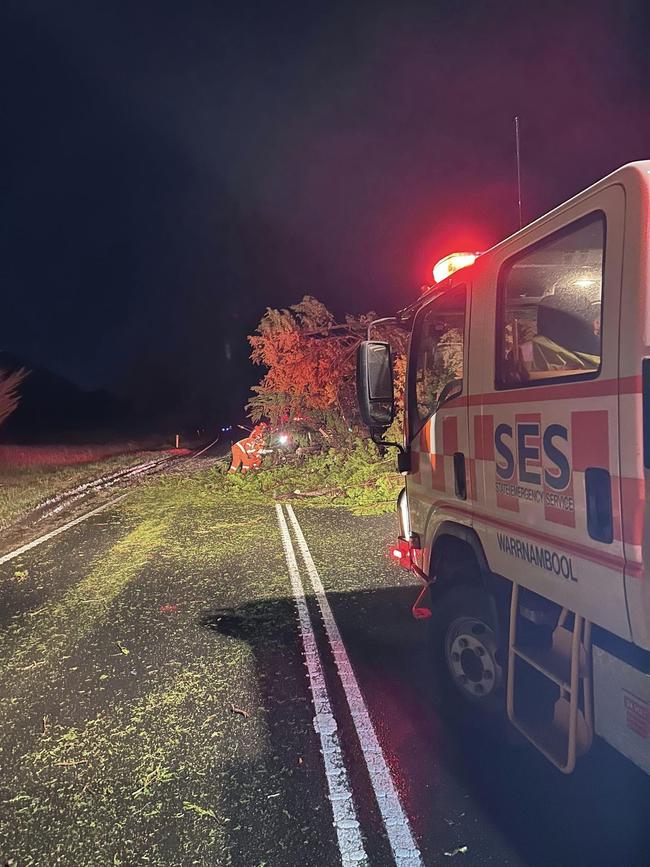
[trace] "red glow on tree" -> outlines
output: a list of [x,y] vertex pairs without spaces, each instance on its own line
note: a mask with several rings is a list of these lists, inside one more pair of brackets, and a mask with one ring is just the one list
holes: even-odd
[[[269,418],[273,426],[300,419],[308,428],[317,429],[323,425],[330,427],[342,422],[347,430],[356,416],[355,377],[356,351],[360,341],[365,338],[368,325],[376,316],[373,312],[357,317],[347,316],[344,323],[337,323],[332,314],[321,302],[311,296],[305,296],[301,301],[287,309],[279,310],[268,308],[254,335],[249,337],[252,361],[267,369],[259,385],[253,387],[254,396],[248,406],[252,419]],[[399,384],[401,369],[397,362]]]

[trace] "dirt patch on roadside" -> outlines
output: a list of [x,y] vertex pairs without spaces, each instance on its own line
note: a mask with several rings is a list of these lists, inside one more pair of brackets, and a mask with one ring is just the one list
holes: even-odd
[[0,532],[0,556],[18,548],[48,533],[86,513],[107,503],[153,474],[164,472],[171,466],[186,459],[182,456],[167,456],[102,476],[59,494],[34,508]]
[[7,527],[0,530],[0,557],[107,503],[153,476],[176,474],[190,475],[225,462],[222,455],[203,454],[197,457],[183,449],[173,453],[110,473],[88,481],[69,490],[60,493],[34,508]]

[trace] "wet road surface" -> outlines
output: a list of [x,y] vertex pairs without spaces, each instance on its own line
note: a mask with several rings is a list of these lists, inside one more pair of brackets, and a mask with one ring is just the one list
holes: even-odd
[[648,865],[650,851],[648,778],[600,742],[571,777],[563,777],[529,746],[498,740],[450,722],[436,708],[424,623],[409,615],[417,587],[385,555],[396,530],[394,516],[356,518],[346,512],[297,506],[289,509],[216,497],[209,473],[153,479],[117,504],[0,567],[0,855],[21,865],[203,864],[299,867],[345,864],[398,865]]

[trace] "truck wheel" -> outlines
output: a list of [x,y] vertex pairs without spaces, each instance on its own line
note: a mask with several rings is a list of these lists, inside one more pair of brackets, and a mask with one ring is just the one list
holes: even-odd
[[449,590],[440,600],[430,621],[437,686],[445,707],[461,711],[464,719],[468,721],[477,715],[467,715],[468,706],[494,716],[504,711],[505,699],[505,647],[494,617],[491,597],[481,587],[461,586]]

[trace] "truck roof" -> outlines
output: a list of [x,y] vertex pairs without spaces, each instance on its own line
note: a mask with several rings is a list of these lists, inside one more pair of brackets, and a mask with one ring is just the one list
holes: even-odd
[[[489,254],[496,252],[514,242],[523,239],[526,235],[554,218],[568,207],[575,205],[583,199],[614,183],[621,183],[624,187],[630,184],[636,184],[650,190],[650,160],[640,160],[623,165],[608,175],[578,193],[479,254],[477,261]],[[431,285],[415,300],[396,314],[395,319],[399,322],[405,324],[412,318],[422,304],[458,285],[460,281],[459,274],[471,273],[474,264],[454,273],[439,283]]]

